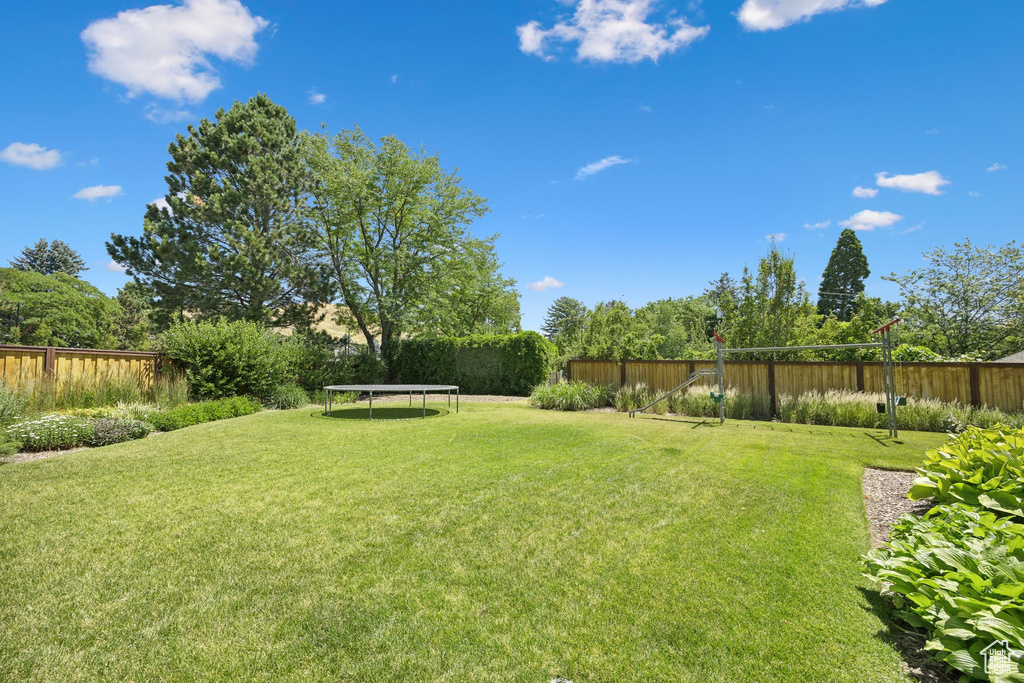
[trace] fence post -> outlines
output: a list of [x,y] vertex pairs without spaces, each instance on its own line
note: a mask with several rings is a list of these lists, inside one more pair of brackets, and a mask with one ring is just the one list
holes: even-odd
[[767,363],[767,372],[769,399],[770,404],[769,407],[770,415],[774,417],[778,416],[776,386],[775,369],[775,364],[774,360],[769,360]]
[[48,375],[53,375],[55,371],[56,355],[56,348],[52,346],[47,346],[45,351],[44,362],[44,373]]
[[568,360],[566,364],[566,377],[567,381],[572,381],[572,370],[571,372],[572,364],[573,360]]
[[862,362],[856,362],[856,381],[857,391],[862,393],[865,391],[864,370],[864,366]]
[[627,377],[626,364],[627,360],[623,359],[620,362],[620,388],[626,387]]
[[977,363],[972,362],[969,367],[969,378],[971,401],[972,405],[978,408],[982,407],[980,391],[980,376],[979,367]]

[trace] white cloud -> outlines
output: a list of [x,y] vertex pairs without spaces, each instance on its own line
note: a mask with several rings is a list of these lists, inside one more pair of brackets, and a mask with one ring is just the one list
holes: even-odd
[[920,223],[910,227],[906,229],[898,232],[901,235],[903,235],[915,232],[924,228],[924,223]]
[[662,23],[647,22],[653,10],[654,0],[577,0],[573,3],[576,7],[573,16],[546,29],[536,20],[517,27],[521,51],[549,61],[554,57],[545,50],[551,43],[576,43],[576,61],[635,63],[648,59],[656,62],[663,54],[671,53],[705,36],[709,30],[708,26],[692,26],[683,18],[670,18]]
[[0,154],[0,160],[13,165],[25,167],[36,170],[47,170],[55,168],[63,164],[64,160],[60,151],[55,149],[50,149],[34,143],[27,143],[15,142],[8,145]]
[[857,7],[877,7],[888,0],[745,0],[737,15],[740,22],[746,30],[757,31],[777,30],[802,21],[806,21],[817,14]]
[[588,164],[578,169],[575,180],[583,180],[612,166],[631,163],[635,160],[624,158],[618,155],[614,155]]
[[831,224],[831,219],[823,221],[814,223],[805,223],[803,227],[809,230],[817,230],[824,229],[828,228]]
[[883,228],[890,227],[897,222],[903,219],[903,216],[887,211],[862,210],[844,221],[840,222],[841,226],[851,228],[858,231],[871,231],[877,228]]
[[88,25],[80,35],[88,50],[88,68],[92,73],[125,86],[129,97],[145,93],[176,100],[201,101],[212,91],[221,87],[221,83],[208,57],[212,55],[222,60],[250,65],[259,48],[253,36],[269,24],[262,17],[254,16],[237,0],[186,0],[180,5],[157,5],[119,12],[116,17],[97,20]]
[[538,292],[553,288],[560,288],[564,286],[564,283],[550,276],[545,276],[542,280],[528,284],[527,289]]
[[80,190],[71,197],[81,199],[93,202],[98,199],[107,199],[108,201],[114,197],[122,194],[122,187],[119,185],[98,185],[87,187]]
[[390,80],[392,84],[396,84],[397,83],[399,79],[399,75],[397,74],[392,74],[390,78]]
[[525,214],[521,215],[521,220],[534,220],[542,218],[546,215],[541,213],[539,214]]
[[314,89],[309,91],[309,102],[314,105],[318,105],[322,104],[326,101],[327,97],[325,94],[318,92]]
[[876,174],[876,183],[879,187],[894,188],[906,192],[914,192],[932,195],[939,195],[943,194],[940,188],[951,183],[938,172],[934,170],[926,172],[914,174],[889,176],[884,172]]
[[148,205],[153,205],[160,209],[166,209],[171,212],[171,207],[164,197],[160,197],[149,202]]
[[645,113],[652,113],[653,111],[652,107],[648,105],[644,104],[640,104],[638,107],[638,111]]
[[151,103],[146,106],[144,116],[149,120],[155,123],[162,124],[166,124],[183,121],[194,118],[192,112],[182,109],[167,109]]
[[852,192],[852,196],[859,198],[873,198],[878,195],[878,190],[873,188],[867,188],[860,186],[856,186]]
[[987,172],[995,172],[1003,170],[1007,170],[1008,166],[997,162],[987,168]]
[[773,233],[765,235],[765,239],[770,242],[774,242],[779,243],[784,241],[787,237],[787,233],[783,232]]
[[106,270],[117,273],[126,273],[126,267],[120,264],[115,261],[111,260],[106,265]]
[[968,192],[968,196],[969,196],[973,198],[977,198],[981,196],[981,193],[977,191],[973,190],[969,191]]

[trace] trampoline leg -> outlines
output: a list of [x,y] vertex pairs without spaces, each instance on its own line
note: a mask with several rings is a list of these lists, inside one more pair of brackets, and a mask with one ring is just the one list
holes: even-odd
[[451,403],[450,388],[447,392],[448,396],[448,406],[449,408],[451,407]]
[[459,389],[457,389],[456,398],[456,411],[458,415],[459,409]]
[[424,391],[423,394],[423,418],[425,419],[426,416],[425,411],[425,403],[426,391]]
[[409,405],[411,408],[413,394],[414,393],[410,392],[409,397]]
[[371,390],[369,398],[369,419],[372,420],[372,405],[373,393]]

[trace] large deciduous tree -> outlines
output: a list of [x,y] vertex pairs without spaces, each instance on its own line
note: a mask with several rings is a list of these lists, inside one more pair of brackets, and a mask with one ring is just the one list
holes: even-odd
[[[462,185],[460,177],[443,169],[438,156],[412,150],[395,137],[383,137],[377,145],[357,128],[331,136],[325,134],[304,135],[304,155],[312,177],[309,216],[319,251],[343,303],[343,315],[362,332],[371,351],[379,351],[387,359],[390,348],[403,332],[417,331],[423,320],[442,320],[448,313],[430,310],[453,300],[447,293],[472,266],[466,253],[481,255],[494,240],[472,240],[467,231],[473,220],[487,213],[486,200]],[[497,291],[505,291],[507,283],[493,280],[493,263],[485,258],[483,268]]]
[[832,315],[841,321],[849,321],[853,315],[858,298],[865,290],[864,282],[870,274],[867,259],[863,252],[862,244],[854,231],[848,228],[843,230],[831,255],[822,277],[817,305],[817,313],[824,316]]
[[34,245],[25,247],[19,256],[9,262],[11,266],[19,270],[36,272],[45,275],[49,275],[60,272],[75,277],[88,269],[80,254],[60,239],[49,242],[41,237]]
[[1013,241],[999,248],[991,246],[978,247],[968,240],[963,243],[955,243],[952,249],[938,247],[923,254],[929,264],[902,275],[892,273],[884,278],[899,285],[903,298],[905,314],[915,339],[948,356],[977,353],[991,358],[1019,350],[1024,340],[1024,247]]
[[244,103],[237,102],[228,110],[219,109],[214,120],[203,119],[198,126],[188,125],[188,135],[179,134],[169,147],[166,207],[149,206],[144,219],[143,233],[140,237],[112,234],[107,251],[140,284],[153,293],[155,311],[163,320],[185,314],[198,318],[244,319],[271,325],[299,325],[310,322],[317,303],[326,300],[329,287],[314,258],[302,213],[304,194],[308,186],[307,171],[300,154],[296,123],[285,109],[262,93]]
[[83,348],[111,348],[117,345],[116,323],[122,309],[117,301],[108,297],[88,283],[61,272],[50,275],[10,268],[0,268],[0,343],[6,343]]

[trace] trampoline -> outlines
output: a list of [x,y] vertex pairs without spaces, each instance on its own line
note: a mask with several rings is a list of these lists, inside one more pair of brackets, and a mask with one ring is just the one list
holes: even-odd
[[454,391],[456,395],[456,412],[459,413],[459,387],[454,385],[374,384],[366,384],[364,385],[335,385],[325,386],[325,410],[324,415],[329,415],[333,406],[333,394],[339,392],[350,392],[369,393],[369,419],[372,420],[373,400],[374,393],[408,393],[410,408],[412,404],[413,393],[421,393],[423,402],[423,418],[426,419],[426,393],[448,393],[448,406],[451,407],[451,392]]

